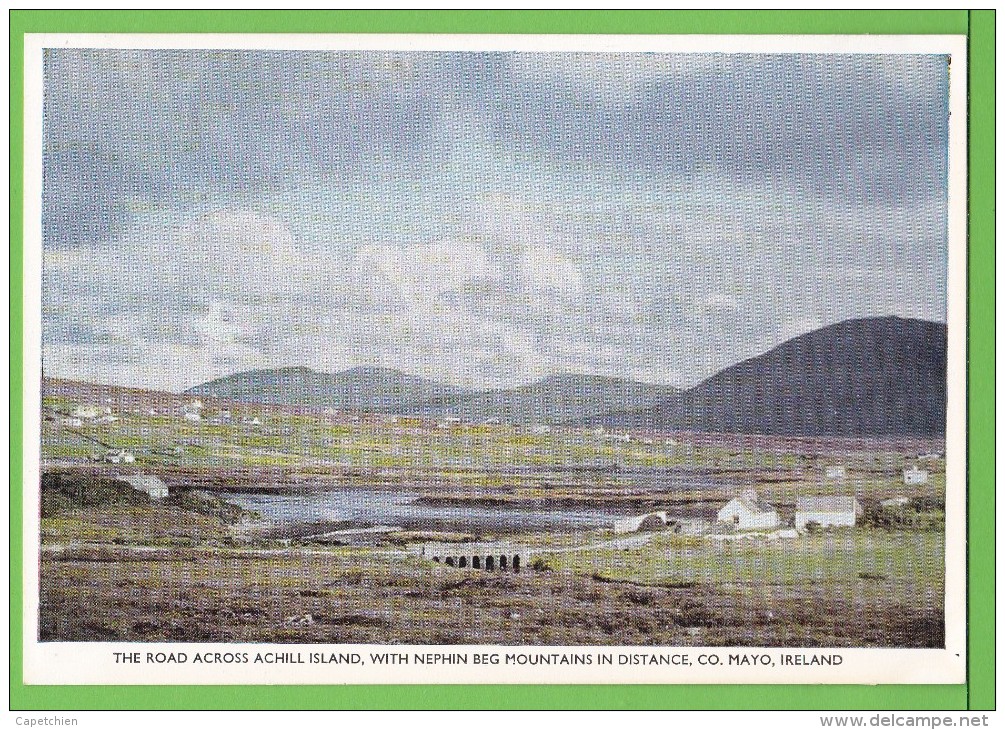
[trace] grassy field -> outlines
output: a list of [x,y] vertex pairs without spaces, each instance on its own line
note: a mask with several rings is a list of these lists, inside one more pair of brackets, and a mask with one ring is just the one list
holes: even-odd
[[519,574],[453,569],[428,562],[390,545],[370,548],[285,547],[272,543],[241,545],[222,521],[167,506],[121,506],[70,511],[42,520],[40,636],[43,640],[213,641],[270,642],[594,645],[939,646],[942,642],[942,532],[835,531],[795,540],[748,540],[732,543],[659,534],[638,549],[548,553],[550,549],[610,537],[602,533],[583,535],[540,534],[530,541],[545,557]]
[[658,534],[649,544],[636,549],[554,553],[547,556],[548,564],[558,570],[594,575],[602,579],[626,580],[652,585],[684,585],[703,584],[755,592],[791,589],[853,597],[860,602],[893,601],[926,605],[939,604],[944,590],[944,536],[943,532],[889,531],[870,529],[840,529],[792,539],[753,538],[729,541]]
[[[941,646],[943,631],[945,474],[938,441],[785,439],[703,434],[606,433],[572,427],[539,434],[523,427],[479,424],[441,428],[427,421],[205,402],[201,422],[183,419],[186,398],[117,393],[107,401],[117,421],[68,424],[66,419],[85,399],[66,389],[45,395],[42,440],[43,472],[90,480],[115,497],[83,499],[72,489],[43,498],[40,631],[43,640],[80,640],[422,643],[834,646]],[[919,499],[925,519],[874,527],[822,531],[793,539],[686,537],[658,532],[647,545],[615,550],[601,546],[612,538],[609,531],[556,530],[510,535],[541,558],[518,575],[448,568],[419,559],[410,550],[418,540],[441,538],[417,528],[377,538],[370,546],[337,547],[249,532],[245,523],[251,516],[213,496],[258,489],[379,489],[421,494],[430,503],[486,509],[618,508],[616,513],[687,509],[708,516],[741,488],[754,487],[789,520],[797,496],[854,493],[874,516],[879,500],[897,496]],[[173,488],[167,503],[140,503],[108,486],[122,470],[157,473]],[[905,486],[899,473],[906,465],[923,462],[932,476],[928,484]],[[137,460],[128,466],[96,463],[106,447],[131,449]],[[836,463],[847,467],[846,479],[824,480],[824,469]],[[451,540],[476,539],[480,535],[452,534]]]
[[754,592],[733,586],[706,584],[649,586],[605,580],[575,572],[492,573],[438,567],[414,559],[391,558],[369,551],[283,551],[271,555],[252,550],[202,550],[190,548],[134,553],[117,546],[100,550],[80,548],[55,552],[42,561],[41,640],[74,640],[467,644],[594,645],[939,646],[943,640],[941,611],[895,600],[859,601],[853,591],[813,586],[760,586]]
[[[535,433],[532,427],[515,425],[459,424],[444,428],[429,420],[315,411],[309,412],[275,406],[221,402],[204,399],[199,421],[186,420],[183,413],[192,406],[192,398],[140,392],[124,395],[121,389],[83,393],[75,400],[70,386],[59,389],[43,392],[42,457],[55,460],[85,460],[100,449],[96,442],[134,450],[140,461],[197,467],[258,466],[293,467],[338,465],[361,468],[427,468],[478,472],[482,475],[515,468],[581,465],[617,465],[624,468],[731,470],[792,475],[818,472],[824,464],[845,463],[852,477],[862,480],[895,476],[908,458],[943,447],[937,442],[905,439],[877,443],[796,439],[717,435],[605,432],[584,428],[556,428],[546,433]],[[64,420],[81,404],[111,409],[115,421],[84,420],[80,425],[68,425]],[[945,470],[938,458],[931,465],[934,474]]]

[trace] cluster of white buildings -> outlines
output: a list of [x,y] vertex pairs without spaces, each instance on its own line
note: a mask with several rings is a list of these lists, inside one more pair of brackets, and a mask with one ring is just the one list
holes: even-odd
[[85,405],[75,407],[69,416],[64,416],[59,421],[64,425],[72,427],[82,427],[85,423],[96,424],[104,424],[117,422],[120,418],[114,414],[111,406],[104,406]]
[[100,457],[102,461],[114,464],[129,464],[135,462],[135,457],[133,453],[125,449],[113,449],[106,450],[104,454]]
[[[854,496],[846,495],[820,496],[797,497],[795,506],[794,527],[798,530],[805,530],[809,524],[815,524],[821,527],[847,527],[854,526],[864,513],[863,507]],[[737,530],[777,529],[783,526],[777,509],[759,498],[754,490],[747,490],[739,496],[727,503],[717,514],[717,522],[730,524]]]
[[[702,525],[700,520],[675,519],[662,510],[615,520],[613,527],[617,534],[671,528],[683,534],[696,534],[717,528],[720,532],[724,529],[734,532],[751,531],[777,531],[785,528],[777,508],[759,497],[755,490],[747,489],[720,508],[716,515],[715,525]],[[805,531],[810,524],[822,527],[853,527],[864,514],[863,506],[853,495],[813,496],[796,498],[794,525],[796,531]]]

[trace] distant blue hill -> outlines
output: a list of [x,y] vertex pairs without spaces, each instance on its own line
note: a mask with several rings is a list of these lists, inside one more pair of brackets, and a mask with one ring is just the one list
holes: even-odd
[[416,404],[430,399],[460,396],[470,391],[405,374],[396,370],[372,367],[360,367],[333,374],[314,371],[306,367],[283,368],[242,372],[207,382],[185,391],[189,394],[216,397],[230,400],[389,413],[403,413],[412,410]]
[[615,427],[783,435],[906,435],[935,436],[945,432],[946,396],[946,325],[922,320],[886,317],[850,320],[801,335],[761,355],[731,366],[687,391],[615,378],[576,374],[554,375],[528,385],[508,389],[474,390],[438,383],[390,369],[365,367],[332,374],[296,367],[238,373],[197,386],[186,393],[244,401],[437,417],[455,416],[468,421],[496,420],[512,423],[582,424]]
[[413,376],[392,369],[358,368],[333,374],[317,372],[304,366],[243,372],[211,381],[187,390],[187,394],[222,398],[231,400],[424,416],[434,418],[453,416],[469,421],[496,420],[509,423],[539,423],[554,424],[581,421],[606,413],[648,407],[678,392],[673,388],[589,375],[555,375],[531,384],[510,389],[472,390],[443,384]]
[[509,389],[485,390],[471,393],[434,398],[415,405],[414,412],[423,415],[439,417],[451,415],[471,421],[497,419],[503,422],[522,423],[557,424],[584,422],[609,412],[646,408],[681,392],[673,387],[641,383],[624,379],[578,374],[561,374],[547,377],[537,382]]

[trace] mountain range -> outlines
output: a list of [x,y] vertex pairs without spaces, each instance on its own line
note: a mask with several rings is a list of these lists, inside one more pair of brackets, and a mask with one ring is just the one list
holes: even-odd
[[651,407],[604,414],[597,421],[609,426],[665,428],[711,432],[814,436],[937,435],[945,433],[947,332],[944,324],[912,319],[889,317],[849,320],[798,336],[763,354],[727,368],[693,388],[663,400]]
[[390,369],[367,367],[329,374],[298,367],[243,372],[201,384],[185,393],[235,400],[436,417],[456,416],[472,422],[493,419],[510,423],[586,424],[610,427],[816,436],[937,435],[945,432],[946,394],[946,326],[940,323],[894,317],[853,319],[798,336],[760,355],[733,365],[688,390],[605,377],[574,374],[553,375],[535,383],[507,389],[473,390],[431,381]]

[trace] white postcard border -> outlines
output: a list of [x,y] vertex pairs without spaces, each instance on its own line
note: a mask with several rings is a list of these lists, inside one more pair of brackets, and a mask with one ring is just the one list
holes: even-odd
[[[819,36],[501,35],[119,34],[25,34],[24,124],[23,477],[23,675],[25,684],[315,684],[628,683],[632,684],[707,683],[950,684],[966,681],[966,503],[967,141],[966,36]],[[39,499],[41,403],[41,315],[42,61],[44,48],[134,48],[448,51],[758,53],[950,54],[951,58],[948,185],[949,211],[947,279],[947,361],[945,649],[852,648],[846,649],[663,647],[576,647],[272,645],[72,642],[38,642],[40,516],[31,506]],[[401,665],[284,663],[268,664],[115,664],[115,653],[173,653],[279,652],[291,655],[369,653],[497,655],[678,655],[719,657],[720,665],[700,666],[471,664]],[[838,666],[779,665],[782,656],[840,655]],[[769,656],[776,666],[726,666],[730,654]]]

